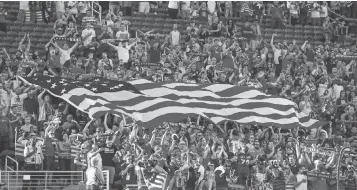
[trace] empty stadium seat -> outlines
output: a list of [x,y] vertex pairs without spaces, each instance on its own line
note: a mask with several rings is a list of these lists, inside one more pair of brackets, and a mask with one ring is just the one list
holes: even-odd
[[44,49],[45,45],[44,47],[44,44],[38,44],[35,46],[37,50],[41,50]]
[[45,44],[49,42],[49,40],[45,38],[40,38],[39,41],[41,44]]
[[25,26],[21,28],[21,31],[29,32],[33,31],[34,28],[29,26]]
[[52,33],[53,34],[54,33],[54,29],[52,28],[45,28],[45,33]]
[[20,26],[12,25],[14,26],[10,26],[9,29],[10,30],[14,32],[20,32],[21,31],[21,27]]
[[41,27],[36,27],[32,29],[34,30],[32,31],[36,32],[40,32],[40,33],[45,31],[45,29]]
[[15,54],[17,52],[17,48],[10,48],[9,52],[12,54]]
[[2,40],[5,42],[9,42],[12,43],[14,40],[14,38],[7,36],[8,37],[4,37]]
[[7,31],[7,35],[10,36],[14,37],[14,38],[18,36],[18,32],[13,31],[9,31],[8,33]]
[[25,23],[24,22],[16,20],[16,21],[13,22],[13,25],[17,26],[21,26]]
[[18,33],[19,36],[23,36],[28,32],[24,32],[22,31]]

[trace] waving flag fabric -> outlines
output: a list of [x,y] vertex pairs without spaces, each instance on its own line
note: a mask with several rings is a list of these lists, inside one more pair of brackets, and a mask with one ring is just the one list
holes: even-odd
[[206,84],[202,85],[196,84],[174,83],[155,83],[145,80],[138,80],[127,82],[117,81],[113,81],[101,78],[95,78],[85,81],[79,81],[57,77],[42,76],[40,77],[20,78],[23,80],[32,84],[38,85],[49,90],[50,93],[67,101],[77,108],[87,113],[93,118],[98,118],[108,112],[115,114],[119,114],[123,113],[136,120],[143,122],[144,126],[149,127],[157,127],[166,121],[173,122],[178,122],[190,116],[196,117],[200,115],[209,119],[215,123],[219,123],[228,120],[235,121],[242,124],[257,124],[265,126],[276,126],[284,128],[294,128],[300,126],[307,128],[318,127],[325,123],[316,120],[310,119],[309,116],[298,112],[295,103],[286,99],[274,96],[267,95],[254,88],[248,87],[240,87],[224,84]]
[[245,0],[241,6],[241,8],[240,12],[243,13],[247,13],[252,16],[254,12],[255,11],[251,8],[250,7],[249,3],[251,2],[246,1]]
[[167,177],[167,175],[162,173],[156,173],[145,170],[143,172],[142,170],[143,177],[144,175],[144,180],[146,185],[149,190],[162,190],[165,183],[165,181]]

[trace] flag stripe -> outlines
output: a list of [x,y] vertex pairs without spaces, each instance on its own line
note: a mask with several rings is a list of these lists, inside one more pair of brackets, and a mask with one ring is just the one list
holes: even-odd
[[[165,86],[165,95],[170,94],[177,94],[178,92],[182,92],[180,96],[184,95],[190,97],[197,97],[202,98],[213,97],[217,97],[222,99],[229,98],[253,98],[258,97],[255,99],[261,99],[273,96],[265,94],[254,88],[250,87],[238,87],[233,85],[225,84],[204,84],[200,85],[196,84],[172,83],[165,83],[167,82],[159,83],[153,83],[149,81],[141,79],[134,81],[129,81],[129,83],[135,86],[141,93],[145,94],[149,94],[153,97],[161,97],[163,92],[159,92],[158,90],[162,90]],[[285,102],[289,104],[293,104],[292,102],[283,98],[278,98]],[[196,93],[191,93],[194,91]]]
[[[73,96],[68,100],[73,101],[81,101],[81,104],[79,106],[86,110],[94,106],[95,102],[103,105],[106,104],[111,104],[115,106],[118,106],[126,110],[132,110],[137,111],[141,110],[143,112],[149,111],[148,109],[152,110],[158,107],[171,106],[182,106],[198,108],[207,108],[208,105],[210,109],[214,110],[223,109],[228,109],[235,108],[249,111],[256,109],[263,109],[261,113],[267,112],[274,113],[274,112],[278,113],[282,115],[287,115],[293,113],[295,114],[295,108],[291,106],[279,105],[273,104],[269,102],[249,100],[237,100],[230,102],[221,102],[203,101],[195,99],[187,99],[185,98],[174,101],[164,98],[153,98],[139,97],[127,100],[128,101],[113,101],[107,100],[103,98],[99,98],[89,92],[85,92],[89,93],[81,96]],[[118,95],[122,95],[122,93],[118,93]]]

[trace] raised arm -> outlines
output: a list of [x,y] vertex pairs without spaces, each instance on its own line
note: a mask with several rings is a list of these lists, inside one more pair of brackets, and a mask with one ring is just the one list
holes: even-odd
[[305,50],[306,45],[308,41],[306,40],[302,46],[301,47],[302,50]]
[[42,96],[44,95],[47,90],[45,88],[38,96],[37,98],[40,104],[40,102],[43,102]]
[[130,49],[135,45],[137,44],[137,40],[136,38],[135,42],[134,42],[128,46],[128,49]]
[[82,132],[84,136],[85,134],[85,137],[88,132],[89,134],[89,127],[94,120],[92,120],[88,122],[85,126]]
[[118,47],[114,45],[109,42],[107,42],[108,45],[116,50],[117,48]]
[[28,32],[27,34],[28,44],[27,45],[26,52],[30,52],[31,45],[30,36]]
[[22,45],[27,35],[27,34],[26,32],[24,36],[22,40],[21,38],[21,41],[19,43],[18,50],[21,50]]
[[157,129],[154,129],[152,133],[152,136],[149,143],[152,148],[154,145],[154,144],[156,137],[157,133]]
[[51,44],[55,46],[55,48],[60,49],[58,50],[62,50],[63,49],[59,47],[56,42],[54,44],[51,40]]
[[71,53],[79,44],[79,42],[76,42],[70,49]]
[[49,47],[52,43],[52,42],[55,37],[56,36],[53,36],[50,41],[46,44],[45,45],[45,50],[48,51]]
[[11,59],[10,55],[7,53],[6,48],[3,47],[4,54],[6,55],[7,59]]
[[105,115],[103,124],[105,128],[105,132],[106,131],[110,130],[108,126],[107,125],[108,113],[106,114]]
[[270,44],[274,52],[276,49],[276,47],[274,45],[274,38],[276,35],[277,34],[273,34],[271,40]]

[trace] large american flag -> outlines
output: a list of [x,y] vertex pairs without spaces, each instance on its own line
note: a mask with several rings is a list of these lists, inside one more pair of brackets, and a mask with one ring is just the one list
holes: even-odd
[[225,84],[191,84],[166,82],[156,83],[142,79],[128,82],[107,80],[102,78],[93,78],[89,80],[80,81],[58,77],[42,76],[38,77],[30,77],[20,78],[26,82],[40,86],[49,90],[50,93],[67,101],[77,108],[87,113],[93,118],[98,118],[107,113],[119,114],[123,113],[136,120],[143,122],[144,126],[151,128],[156,127],[167,121],[170,122],[178,122],[190,117],[196,117],[200,115],[209,119],[216,124],[228,120],[243,124],[256,124],[266,126],[273,126],[285,128],[294,128],[300,126],[306,128],[312,128],[321,126],[326,123],[311,119],[308,115],[298,112],[297,107],[295,103],[287,99],[275,96],[267,95],[256,89],[251,87],[241,87]]

